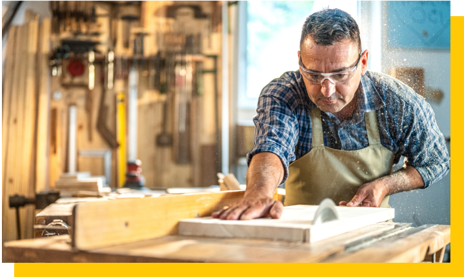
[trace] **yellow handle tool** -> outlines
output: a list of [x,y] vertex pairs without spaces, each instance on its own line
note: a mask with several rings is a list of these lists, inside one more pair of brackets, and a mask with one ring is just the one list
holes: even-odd
[[117,94],[117,139],[119,144],[118,153],[118,187],[123,187],[126,178],[126,125],[125,104],[125,100],[124,93],[121,92]]

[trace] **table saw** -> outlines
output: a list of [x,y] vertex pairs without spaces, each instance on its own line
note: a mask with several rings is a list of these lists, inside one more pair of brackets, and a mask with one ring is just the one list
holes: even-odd
[[358,262],[442,262],[446,246],[450,243],[450,225],[426,225],[414,227],[407,223],[380,222],[312,243],[293,241],[271,240],[247,238],[225,238],[179,235],[179,220],[192,218],[209,216],[212,212],[232,203],[243,197],[243,191],[232,191],[169,196],[149,197],[141,199],[128,199],[79,203],[68,209],[69,215],[60,218],[69,219],[70,235],[65,235],[9,242],[5,243],[5,261],[10,262],[244,262],[248,263],[275,262],[341,262],[345,263]]

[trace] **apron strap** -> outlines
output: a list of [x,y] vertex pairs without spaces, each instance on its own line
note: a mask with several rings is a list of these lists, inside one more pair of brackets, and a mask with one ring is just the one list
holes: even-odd
[[367,134],[368,135],[369,145],[381,144],[380,143],[380,137],[377,120],[376,113],[375,109],[374,111],[368,112],[364,114],[365,118]]
[[323,135],[320,109],[316,108],[310,110],[310,116],[312,123],[312,147],[322,147],[324,146]]

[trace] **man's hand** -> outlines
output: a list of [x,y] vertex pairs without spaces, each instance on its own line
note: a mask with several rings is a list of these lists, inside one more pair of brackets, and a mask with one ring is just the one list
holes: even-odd
[[236,203],[230,207],[228,207],[220,211],[214,212],[212,215],[213,218],[217,218],[231,220],[250,220],[256,218],[266,217],[270,217],[276,219],[280,218],[283,210],[283,203],[272,198],[264,195],[256,195],[250,194],[245,196],[242,200]]
[[340,206],[357,207],[359,206],[364,207],[380,207],[382,201],[385,197],[387,195],[388,191],[384,185],[378,180],[374,180],[374,181],[364,184],[359,187],[357,192],[355,196],[349,202],[345,201],[340,201],[339,204]]
[[394,194],[399,192],[411,190],[424,187],[424,183],[422,178],[418,171],[413,166],[408,166],[391,175],[385,176],[360,186],[355,196],[349,202],[345,201],[340,201],[339,204],[341,206],[356,207],[360,206],[365,207],[380,207],[381,203],[385,196]]
[[247,172],[247,188],[245,192],[244,198],[230,206],[220,211],[217,211],[212,214],[212,218],[217,218],[231,220],[249,220],[262,217],[270,217],[276,219],[280,218],[283,211],[283,206],[282,202],[274,200],[272,197],[275,191],[282,180],[284,173],[283,165],[279,157],[273,153],[267,152],[262,152],[257,154],[253,157]]

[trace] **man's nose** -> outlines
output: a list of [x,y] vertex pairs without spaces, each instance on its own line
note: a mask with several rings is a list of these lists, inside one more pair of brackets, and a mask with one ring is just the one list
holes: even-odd
[[330,80],[329,79],[325,79],[321,84],[321,92],[324,96],[325,97],[329,98],[334,92],[335,94],[336,89],[335,88],[335,83],[334,83]]

